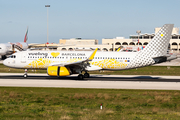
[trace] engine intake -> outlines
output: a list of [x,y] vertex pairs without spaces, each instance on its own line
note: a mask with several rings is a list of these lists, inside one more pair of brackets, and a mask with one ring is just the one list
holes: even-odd
[[49,66],[47,69],[47,74],[50,76],[66,76],[71,75],[71,70],[69,68],[65,67],[53,66]]

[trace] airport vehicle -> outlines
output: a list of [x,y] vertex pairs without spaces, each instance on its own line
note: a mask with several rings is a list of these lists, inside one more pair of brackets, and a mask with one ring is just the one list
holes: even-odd
[[[27,69],[47,69],[47,74],[51,76],[56,76],[58,77],[63,76],[67,76],[73,74],[79,74],[77,78],[82,79],[85,77],[89,77],[90,76],[88,72],[88,71],[105,70],[123,70],[130,69],[147,66],[162,62],[165,62],[167,59],[167,55],[166,57],[169,42],[174,24],[165,24],[143,50],[136,52],[103,52],[97,51],[97,49],[92,52],[93,51],[24,51],[15,53],[4,61],[3,64],[9,67],[25,69],[25,72],[24,77],[27,77]],[[82,75],[82,73],[84,70],[86,74]]]
[[26,43],[27,41],[28,27],[24,38],[24,42],[19,42],[13,43],[7,42],[9,43],[0,43],[0,53],[1,59],[5,59],[6,57],[6,55],[10,55],[14,53],[16,52],[14,51],[23,51],[28,49],[28,44]]

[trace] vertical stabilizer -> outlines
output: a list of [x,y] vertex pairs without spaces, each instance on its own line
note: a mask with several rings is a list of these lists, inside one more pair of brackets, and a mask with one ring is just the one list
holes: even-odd
[[172,31],[172,30],[174,26],[173,24],[166,24],[157,32],[159,33],[156,33],[154,37],[144,49],[142,52],[142,53],[146,54],[146,53],[150,54],[149,56],[153,57],[157,57],[166,55],[167,53],[168,45],[171,37]]
[[24,39],[25,44],[26,43],[28,38],[27,34],[28,36],[28,26],[27,29]]
[[167,54],[168,45],[171,37],[172,31],[172,30],[174,26],[173,24],[166,24],[157,32],[159,33],[156,33],[154,37],[143,50],[139,51],[127,67],[128,68],[141,67],[151,65],[155,63],[154,59],[152,58],[164,56]]

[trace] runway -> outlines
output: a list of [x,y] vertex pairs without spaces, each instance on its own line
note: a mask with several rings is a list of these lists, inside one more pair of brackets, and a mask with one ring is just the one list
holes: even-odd
[[92,74],[90,78],[86,78],[83,80],[79,80],[77,79],[77,75],[74,75],[66,77],[59,77],[61,78],[53,77],[49,76],[45,74],[29,74],[28,78],[23,78],[23,74],[19,73],[0,73],[0,86],[4,86],[23,87],[51,87],[72,88],[93,88],[114,89],[142,89],[163,90],[180,90],[180,76],[151,76],[131,75],[93,75]]

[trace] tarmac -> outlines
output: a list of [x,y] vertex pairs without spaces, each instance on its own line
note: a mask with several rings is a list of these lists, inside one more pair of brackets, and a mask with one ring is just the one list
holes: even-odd
[[[90,78],[86,78],[83,80],[78,80],[76,75],[69,76],[65,77],[60,77],[60,78],[48,76],[47,74],[28,74],[28,78],[23,78],[23,73],[0,73],[0,86],[13,87],[48,87],[69,88],[90,88],[111,89],[141,89],[162,90],[180,90],[180,76],[154,76],[134,75],[93,75],[92,74]],[[180,66],[180,58],[176,58],[178,59],[173,60],[170,62],[166,62],[159,64],[153,65],[156,66]],[[0,61],[1,64],[4,61]]]
[[131,75],[93,75],[92,74],[90,78],[86,78],[83,80],[79,80],[77,79],[77,75],[74,75],[66,77],[53,77],[49,76],[46,74],[30,74],[29,73],[28,78],[23,78],[23,72],[22,74],[16,73],[0,73],[0,86],[13,87],[46,87],[67,88],[88,88],[109,89],[138,89],[159,90],[180,90],[180,76],[151,76]]

